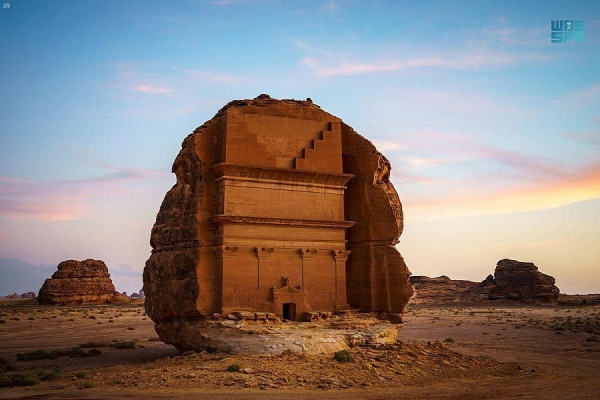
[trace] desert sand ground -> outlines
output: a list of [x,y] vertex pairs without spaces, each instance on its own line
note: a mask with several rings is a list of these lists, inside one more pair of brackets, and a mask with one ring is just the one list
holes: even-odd
[[[330,355],[237,355],[200,353],[181,355],[172,347],[157,340],[152,321],[146,316],[141,301],[119,306],[106,305],[62,307],[40,306],[31,301],[0,302],[0,346],[0,382],[18,375],[45,379],[32,386],[0,388],[0,398],[249,398],[253,399],[298,398],[409,398],[414,399],[437,398],[464,399],[509,398],[548,399],[579,398],[600,399],[600,306],[562,308],[517,306],[441,307],[413,306],[407,314],[398,345],[377,348],[350,349],[354,362],[339,363]],[[55,359],[23,360],[37,355],[47,355],[53,350],[62,350],[66,354]],[[228,372],[234,365],[247,368],[246,372]]]

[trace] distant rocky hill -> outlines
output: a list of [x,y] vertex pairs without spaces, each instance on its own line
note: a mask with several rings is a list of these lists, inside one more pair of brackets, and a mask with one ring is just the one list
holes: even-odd
[[[409,279],[415,290],[416,294],[411,301],[414,304],[440,304],[463,303],[479,303],[493,301],[513,301],[544,304],[555,304],[559,302],[559,288],[555,286],[555,279],[551,276],[539,272],[538,267],[532,263],[503,259],[498,262],[493,275],[489,275],[486,279],[479,283],[465,280],[452,280],[446,276],[431,278],[424,276],[413,276]],[[565,299],[564,294],[560,298]]]

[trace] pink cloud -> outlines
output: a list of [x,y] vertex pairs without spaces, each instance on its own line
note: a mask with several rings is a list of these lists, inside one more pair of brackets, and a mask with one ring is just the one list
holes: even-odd
[[116,65],[117,75],[117,83],[112,85],[114,87],[126,93],[149,95],[171,95],[180,91],[172,87],[170,82],[163,76],[152,74],[144,73],[137,69],[133,63],[119,63]]
[[570,132],[564,133],[564,136],[568,137],[579,143],[588,144],[596,146],[600,146],[600,133],[585,131],[587,132],[579,133]]
[[163,87],[148,83],[144,84],[137,84],[130,86],[131,90],[138,92],[146,93],[151,94],[164,94],[175,93],[177,90],[166,87]]
[[96,200],[131,195],[136,189],[129,187],[128,182],[140,182],[151,181],[167,174],[142,169],[124,168],[108,165],[103,165],[104,169],[109,171],[100,176],[79,180],[65,180],[43,181],[28,180],[4,176],[0,177],[0,215],[12,219],[33,219],[41,221],[66,221],[80,218],[93,209],[92,203]]
[[420,196],[420,198],[405,196],[403,200],[411,212],[413,218],[420,219],[450,218],[463,216],[484,215],[525,211],[546,209],[558,207],[582,201],[600,198],[600,161],[579,169],[573,170],[567,175],[560,175],[512,187],[490,185],[483,181],[474,181],[460,189],[452,192],[437,192],[433,195]]

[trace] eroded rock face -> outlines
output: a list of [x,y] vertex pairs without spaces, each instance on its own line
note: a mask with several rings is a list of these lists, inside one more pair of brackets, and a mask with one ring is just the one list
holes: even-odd
[[37,299],[38,303],[43,304],[55,304],[59,305],[68,304],[99,303],[118,303],[128,301],[128,299],[116,291],[109,274],[108,269],[103,261],[89,259],[84,261],[68,260],[60,263],[51,278],[46,280],[39,292]]
[[410,276],[410,282],[414,285],[416,294],[413,300],[414,304],[422,304],[478,303],[492,301],[502,301],[506,300],[513,301],[554,304],[559,300],[559,290],[555,285],[555,279],[551,276],[539,272],[537,267],[532,263],[503,259],[498,262],[494,274],[487,277],[480,283],[466,280],[452,280],[446,276],[431,278],[424,276]]
[[348,183],[344,199],[346,219],[357,222],[347,233],[347,248],[351,251],[347,264],[347,291],[349,304],[360,309],[388,313],[403,313],[406,305],[414,291],[409,282],[410,273],[402,257],[395,247],[403,230],[403,210],[398,194],[389,179],[391,168],[389,161],[376,149],[372,143],[356,132],[348,125],[342,123],[342,137],[344,164],[344,172],[355,175]]
[[408,280],[410,273],[395,246],[403,228],[402,205],[389,178],[390,162],[367,140],[338,118],[322,110],[311,101],[278,100],[262,95],[254,99],[232,101],[185,139],[172,167],[178,181],[165,196],[151,234],[152,253],[144,270],[144,288],[146,309],[162,339],[172,344],[190,346],[190,339],[184,334],[214,314],[225,315],[236,311],[272,313],[283,319],[297,320],[307,311],[337,312],[351,307],[379,313],[383,317],[398,320],[413,292]]
[[446,276],[442,276],[433,278],[425,276],[411,276],[410,281],[415,290],[415,295],[411,300],[411,304],[447,304],[458,303],[464,300],[463,295],[466,291],[474,288],[480,283],[466,280],[453,280]]

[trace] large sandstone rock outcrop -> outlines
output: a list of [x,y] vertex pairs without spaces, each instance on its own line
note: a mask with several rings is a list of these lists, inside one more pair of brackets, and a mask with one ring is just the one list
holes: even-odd
[[103,261],[89,259],[83,261],[69,260],[61,262],[51,278],[46,280],[39,292],[37,299],[38,303],[43,304],[55,304],[59,305],[68,304],[99,303],[121,303],[129,300],[116,291],[109,274],[108,269]]
[[165,196],[151,234],[152,253],[144,270],[144,288],[146,309],[162,339],[177,346],[179,337],[214,314],[227,314],[235,311],[270,312],[283,319],[298,320],[307,311],[340,311],[351,307],[376,312],[387,319],[398,320],[413,292],[408,280],[410,272],[395,247],[403,227],[402,205],[389,179],[390,163],[370,142],[336,117],[322,110],[311,101],[278,100],[262,95],[254,99],[232,101],[185,139],[171,169],[178,181]]
[[499,299],[510,300],[516,300],[528,302],[549,303],[556,303],[560,293],[559,288],[555,286],[555,279],[551,276],[542,273],[538,271],[538,267],[532,263],[527,262],[523,262],[507,259],[503,259],[498,262],[493,276],[488,276],[479,286],[472,289],[474,293],[484,296],[491,300]]
[[480,283],[466,280],[452,280],[446,276],[431,278],[424,276],[411,276],[410,281],[414,286],[416,293],[412,301],[416,304],[478,303],[492,301],[501,301],[505,300],[526,302],[555,304],[559,299],[559,290],[555,285],[555,279],[551,276],[539,272],[537,267],[532,263],[503,259],[498,262],[494,274],[489,276]]

